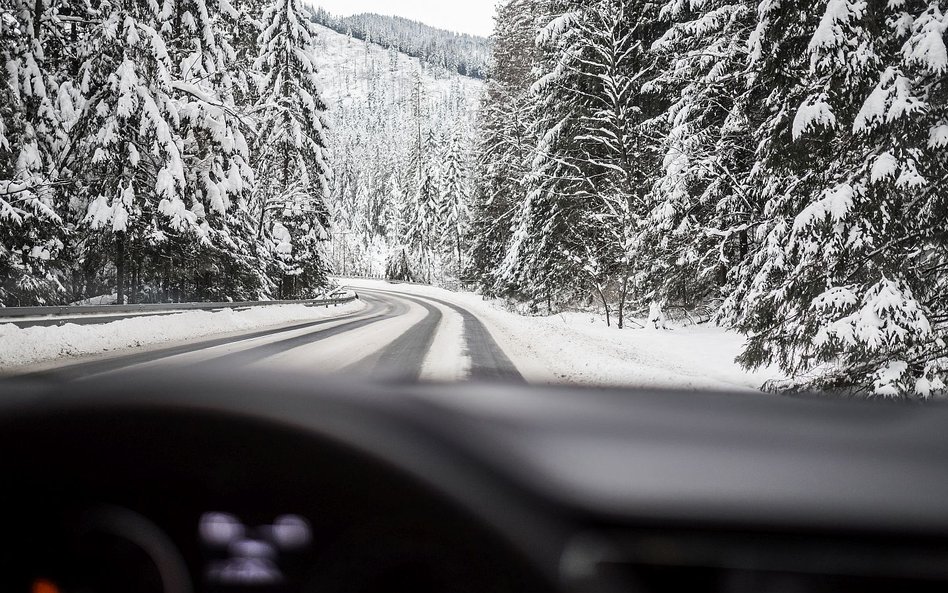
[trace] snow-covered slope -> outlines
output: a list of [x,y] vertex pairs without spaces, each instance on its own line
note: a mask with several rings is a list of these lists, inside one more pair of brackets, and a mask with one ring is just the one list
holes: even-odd
[[453,72],[477,78],[486,78],[491,54],[491,42],[487,38],[445,30],[403,17],[366,13],[342,17],[332,15],[319,7],[313,14],[313,20],[342,34],[361,39],[367,39],[387,48],[392,47],[408,55],[425,59],[430,63],[441,66]]
[[319,68],[319,77],[324,87],[324,98],[329,105],[331,114],[337,111],[340,104],[350,107],[357,107],[368,103],[371,95],[380,93],[399,102],[411,99],[416,80],[420,79],[429,101],[436,103],[450,100],[453,95],[460,92],[464,100],[472,104],[480,97],[483,81],[453,73],[439,67],[433,66],[419,59],[341,34],[318,24],[318,35],[316,61]]
[[[471,156],[474,122],[484,85],[482,81],[457,74],[381,46],[352,38],[319,26],[315,58],[328,112],[330,146],[334,164],[333,209],[333,242],[329,250],[335,271],[375,276],[385,272],[387,262],[407,244],[409,256],[416,268],[440,277],[441,261],[456,261],[440,251],[451,226],[438,218],[448,187],[471,184],[467,165],[473,162]],[[460,201],[472,194],[466,187],[449,195]],[[446,162],[458,163],[453,175]]]

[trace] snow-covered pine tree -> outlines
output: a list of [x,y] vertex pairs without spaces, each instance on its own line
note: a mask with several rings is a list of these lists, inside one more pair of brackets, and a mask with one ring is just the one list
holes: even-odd
[[[948,21],[938,2],[873,5],[845,0],[829,0],[820,14],[791,13],[799,22],[787,22],[786,11],[764,11],[755,53],[760,82],[773,90],[766,103],[773,113],[758,129],[760,166],[755,176],[767,220],[758,233],[760,244],[752,264],[744,271],[738,326],[750,335],[741,361],[750,366],[776,362],[794,378],[789,388],[836,389],[895,397],[925,397],[945,391],[945,240],[946,123],[945,74],[948,67],[944,36]],[[805,31],[802,48],[794,36]]]
[[538,59],[534,72],[537,80],[532,87],[535,115],[529,131],[536,140],[536,153],[527,179],[526,196],[517,206],[513,222],[513,232],[498,272],[498,286],[501,291],[533,300],[548,302],[560,294],[570,299],[581,289],[577,272],[568,254],[579,250],[589,237],[583,237],[582,219],[585,215],[584,204],[576,198],[589,188],[590,179],[582,144],[577,138],[582,135],[581,122],[592,113],[588,95],[584,92],[585,76],[580,62],[583,40],[577,25],[586,3],[575,0],[540,0],[538,10],[543,25],[537,39]]
[[55,185],[58,181],[58,158],[64,144],[65,119],[72,115],[73,94],[61,71],[64,64],[57,64],[52,54],[61,53],[62,30],[58,15],[47,0],[1,0],[0,5],[0,62],[4,67],[0,74],[0,306],[27,305],[54,301],[63,297],[62,270],[55,262],[63,248],[65,230]]
[[439,209],[439,219],[442,226],[441,242],[442,250],[451,256],[454,261],[455,278],[460,280],[464,266],[464,245],[469,219],[468,203],[470,191],[469,189],[468,150],[463,139],[461,129],[451,131],[444,160]]
[[188,203],[183,140],[180,135],[181,104],[176,97],[176,70],[162,32],[171,15],[156,4],[144,4],[131,0],[119,0],[98,6],[93,27],[89,30],[81,49],[80,88],[85,100],[82,111],[72,131],[72,151],[67,155],[71,173],[80,181],[88,208],[85,220],[89,228],[111,239],[115,270],[115,285],[120,303],[127,293],[128,253],[146,249],[159,251],[166,240],[193,233],[201,234],[204,212],[199,203]]
[[249,113],[256,104],[257,100],[254,66],[258,53],[257,39],[263,28],[262,18],[265,0],[229,0],[229,6],[219,15],[221,27],[225,34],[224,38],[233,51],[233,58],[230,62],[231,77],[233,82],[234,101],[242,113]]
[[416,263],[416,276],[420,276],[424,282],[433,283],[438,279],[436,275],[440,268],[439,248],[441,232],[440,209],[439,205],[440,195],[439,182],[436,170],[426,169],[421,183],[417,188],[410,206],[410,216],[407,231],[407,239]]
[[[548,299],[555,290],[572,300],[581,296],[586,288],[603,285],[602,275],[613,276],[612,288],[618,295],[621,326],[631,271],[639,223],[646,213],[644,196],[659,164],[648,122],[662,109],[661,98],[647,92],[646,83],[657,73],[648,47],[659,31],[654,4],[635,0],[598,0],[594,2],[544,1],[548,22],[538,38],[540,53],[538,79],[533,87],[536,120],[531,131],[537,142],[526,198],[519,207],[515,231],[500,272],[504,282],[533,299]],[[583,263],[586,254],[598,263],[590,267]],[[596,279],[584,272],[596,269]]]
[[260,200],[259,222],[261,233],[271,232],[277,255],[282,297],[303,296],[319,291],[327,282],[328,267],[322,244],[329,239],[329,212],[327,204],[330,189],[331,163],[327,142],[326,106],[321,96],[313,56],[316,31],[301,0],[275,0],[267,8],[263,16],[265,27],[259,38],[260,53],[255,64],[262,75],[259,87],[259,133],[255,147],[255,160]]
[[747,76],[748,40],[756,22],[756,4],[747,0],[714,0],[698,3],[670,0],[661,7],[661,17],[668,22],[668,29],[651,47],[665,63],[651,83],[652,91],[668,97],[671,105],[663,115],[657,140],[664,154],[662,170],[651,191],[651,210],[640,231],[648,252],[649,276],[659,302],[676,302],[688,308],[727,295],[727,273],[747,256],[748,234],[755,210],[747,199],[747,178],[753,163],[746,116],[748,80]]
[[250,299],[266,291],[262,275],[258,271],[264,266],[256,257],[254,225],[248,202],[255,180],[249,163],[250,153],[244,130],[251,128],[249,120],[236,103],[236,98],[246,92],[242,78],[237,74],[242,62],[231,41],[234,27],[253,27],[246,23],[247,15],[237,11],[229,0],[183,0],[165,8],[171,11],[171,19],[164,30],[172,60],[178,67],[176,79],[172,84],[180,105],[179,133],[182,138],[185,178],[186,202],[191,203],[202,219],[192,247],[181,250],[191,255],[191,266],[197,268],[195,278],[197,297],[203,300]]
[[144,284],[161,288],[165,299],[173,290],[178,298],[218,300],[259,296],[262,280],[254,254],[254,228],[245,203],[253,182],[247,144],[240,129],[243,123],[234,101],[234,53],[224,22],[240,18],[226,0],[194,0],[147,5],[129,0],[97,5],[78,46],[80,89],[85,101],[75,125],[71,129],[71,144],[65,162],[82,189],[74,203],[84,215],[85,230],[76,236],[83,266],[94,273],[96,251],[109,242],[114,255],[115,285],[120,303],[128,295],[134,302]]
[[507,0],[498,5],[493,42],[492,66],[478,115],[476,176],[478,180],[472,198],[470,233],[470,265],[466,274],[476,280],[482,290],[491,292],[495,289],[496,273],[511,238],[514,214],[525,198],[524,180],[529,170],[535,144],[528,131],[532,120],[532,103],[530,99],[531,71],[536,57],[535,42],[537,30],[537,0]]
[[385,277],[390,280],[413,281],[414,277],[408,255],[408,231],[411,227],[410,222],[410,210],[409,197],[405,192],[406,183],[403,178],[412,176],[405,166],[396,159],[392,159],[389,168],[389,181],[385,189],[386,205],[386,236],[389,248],[386,260]]
[[[794,323],[807,296],[771,290],[792,279],[793,264],[787,261],[786,252],[794,217],[823,186],[826,175],[823,167],[840,146],[834,140],[834,122],[826,129],[827,119],[814,127],[812,136],[801,142],[794,142],[793,125],[800,107],[809,94],[807,82],[811,74],[811,54],[808,46],[821,21],[820,11],[790,10],[771,0],[761,0],[757,9],[758,22],[751,38],[749,59],[751,82],[751,145],[756,147],[753,167],[747,180],[751,182],[750,209],[760,215],[748,238],[749,257],[732,272],[736,290],[724,302],[723,318],[749,334],[749,342],[740,360],[747,367],[777,362],[794,374],[807,366],[796,363],[801,345],[805,350],[808,339]],[[812,285],[812,277],[800,288],[812,290],[811,300],[825,289]],[[845,89],[846,94],[857,95],[861,93]],[[848,44],[844,43],[840,48],[842,54]],[[813,59],[814,71],[819,63]]]
[[416,276],[429,283],[437,280],[436,272],[440,269],[440,260],[437,256],[440,244],[440,170],[437,149],[441,144],[433,125],[432,108],[420,72],[414,71],[410,99],[410,124],[407,129],[411,139],[411,151],[407,160],[409,196],[407,213],[406,242],[410,249]]
[[388,182],[385,187],[386,206],[385,213],[385,236],[393,243],[403,240],[405,227],[405,196],[402,189],[401,172],[394,162],[389,169]]
[[582,220],[583,249],[589,250],[594,245],[597,274],[589,280],[595,284],[603,273],[609,276],[617,297],[617,322],[620,329],[624,327],[625,306],[631,290],[636,289],[640,296],[652,296],[655,287],[648,264],[654,256],[645,249],[641,240],[641,221],[648,215],[647,189],[659,172],[660,153],[654,141],[654,117],[663,111],[666,102],[660,95],[650,92],[649,82],[655,78],[661,67],[649,49],[660,28],[654,3],[640,0],[598,0],[587,5],[574,22],[580,38],[577,49],[583,53],[575,68],[583,73],[581,91],[588,97],[589,109],[576,128],[584,156],[577,166],[586,172],[587,180],[577,195],[585,204],[586,215]]

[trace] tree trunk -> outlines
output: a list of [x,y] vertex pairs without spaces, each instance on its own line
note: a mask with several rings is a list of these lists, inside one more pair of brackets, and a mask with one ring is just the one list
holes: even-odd
[[460,232],[456,232],[457,263],[457,274],[459,287],[461,283],[462,269],[462,254],[461,239]]
[[[163,289],[162,302],[170,302],[172,299],[171,270],[172,271],[173,262],[169,252],[169,256],[165,260]],[[169,251],[170,253],[170,246]]]
[[140,288],[140,267],[136,261],[132,268],[132,275],[131,290],[129,296],[129,304],[138,304],[138,295]]
[[260,217],[258,222],[257,237],[258,241],[255,243],[259,243],[259,241],[263,236],[265,222],[266,208],[266,203],[264,202],[261,206],[261,210]]
[[125,276],[126,272],[125,251],[126,247],[125,242],[125,232],[120,232],[115,234],[116,261],[115,259],[116,271],[116,285],[117,297],[116,304],[121,305],[125,305]]
[[611,327],[611,316],[609,307],[608,302],[604,293],[601,286],[597,282],[594,285],[599,296],[604,306],[606,317],[607,327]]
[[627,273],[625,278],[624,278],[620,294],[620,298],[618,314],[618,329],[624,329],[624,310],[627,298],[629,282],[628,275]]
[[41,38],[42,31],[41,27],[43,14],[43,0],[35,0],[34,7],[34,18],[33,22],[34,28],[34,37],[37,41]]

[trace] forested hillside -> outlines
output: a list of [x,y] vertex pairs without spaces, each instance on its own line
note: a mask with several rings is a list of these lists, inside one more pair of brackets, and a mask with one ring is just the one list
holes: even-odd
[[467,205],[470,195],[474,119],[483,84],[475,79],[458,75],[398,52],[320,27],[315,55],[333,134],[332,150],[336,181],[332,191],[333,233],[331,252],[334,269],[340,273],[379,276],[438,282],[457,277],[461,258],[467,257],[463,234],[468,215]]
[[944,393],[948,358],[948,58],[945,44],[946,6],[938,1],[889,2],[837,0],[788,3],[769,0],[650,1],[642,0],[507,0],[501,3],[494,43],[494,65],[480,113],[470,272],[486,292],[529,301],[540,307],[578,303],[595,296],[622,326],[630,312],[650,311],[650,323],[660,327],[667,311],[711,308],[719,321],[747,333],[748,342],[740,361],[750,368],[775,363],[794,380],[773,388],[824,389],[914,398]]
[[335,16],[322,9],[316,9],[312,15],[315,22],[332,29],[336,32],[398,51],[440,68],[466,76],[486,78],[490,56],[490,42],[485,38],[443,30],[402,17],[373,14],[360,14],[343,17]]
[[299,0],[243,1],[236,7],[227,0],[188,0],[164,3],[118,0],[107,3],[62,3],[51,0],[1,0],[0,61],[5,65],[0,95],[0,299],[3,306],[69,302],[112,291],[118,301],[169,300],[245,300],[270,297],[292,298],[319,293],[327,284],[328,201],[332,180],[324,104],[318,90],[313,60],[315,28]]

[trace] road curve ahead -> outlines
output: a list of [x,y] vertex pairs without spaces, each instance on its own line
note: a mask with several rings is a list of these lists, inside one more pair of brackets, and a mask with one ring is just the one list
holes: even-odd
[[336,375],[407,381],[421,380],[448,381],[484,380],[522,382],[522,376],[479,319],[467,309],[439,299],[379,289],[358,289],[366,308],[353,314],[191,342],[163,348],[136,351],[70,362],[26,374],[49,376],[65,380],[79,380],[98,375],[168,367],[201,367],[208,370],[261,369],[320,375]]

